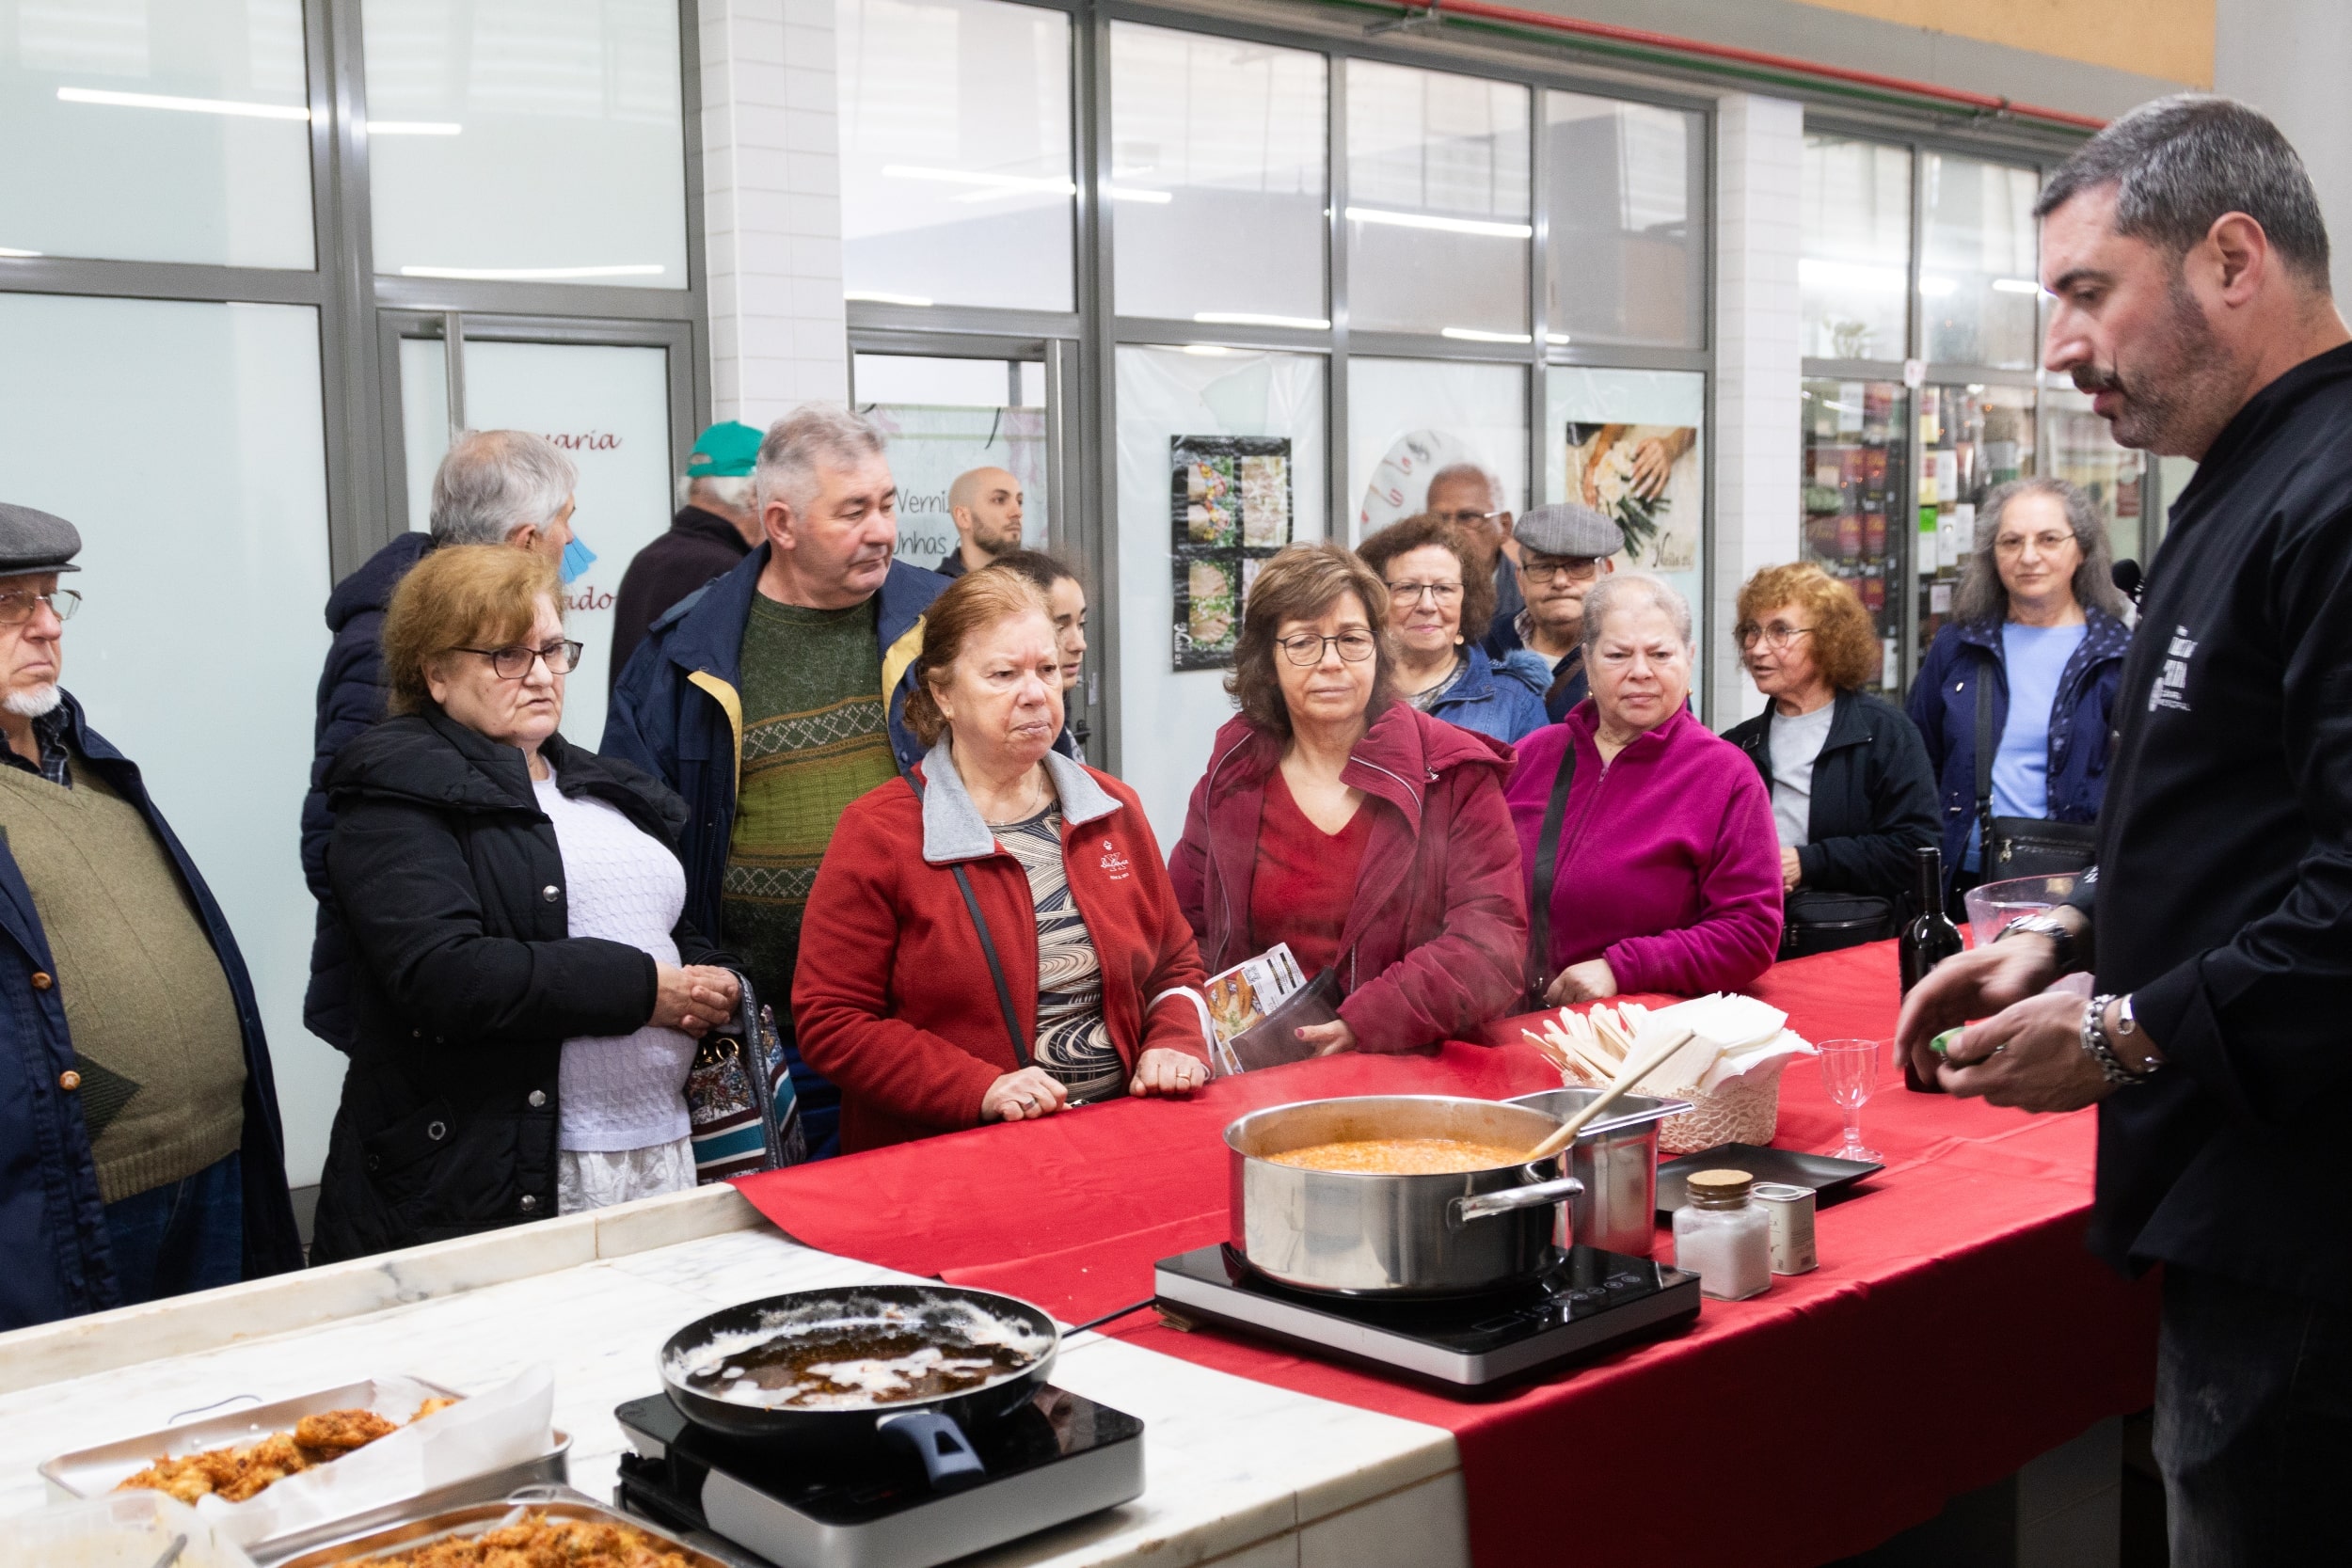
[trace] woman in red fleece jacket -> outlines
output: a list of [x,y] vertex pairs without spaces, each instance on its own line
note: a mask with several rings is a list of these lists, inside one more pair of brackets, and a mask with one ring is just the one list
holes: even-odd
[[[993,567],[961,578],[931,605],[905,721],[931,750],[918,768],[922,796],[903,778],[868,791],[844,813],[818,873],[804,917],[793,996],[798,1044],[805,1061],[841,1087],[843,1149],[864,1149],[994,1120],[1023,1121],[1118,1094],[1187,1094],[1210,1077],[1198,992],[1204,974],[1141,806],[1126,786],[1052,750],[1063,722],[1058,650],[1042,594],[1017,572]],[[1009,1022],[956,870],[967,876],[999,961],[1014,1018]]]
[[1251,588],[1230,683],[1243,712],[1220,730],[1169,867],[1176,893],[1214,973],[1286,941],[1306,974],[1337,970],[1340,1022],[1299,1031],[1320,1050],[1406,1051],[1461,1036],[1510,1009],[1520,990],[1527,934],[1524,887],[1502,785],[1513,756],[1510,746],[1422,713],[1391,694],[1384,626],[1388,596],[1384,583],[1343,547],[1327,545],[1290,548],[1266,564]]
[[1586,599],[1583,641],[1592,694],[1557,723],[1525,737],[1506,793],[1531,880],[1541,860],[1539,841],[1552,792],[1572,748],[1575,764],[1560,818],[1545,968],[1549,1002],[1560,1005],[1631,991],[1693,995],[1744,987],[1772,963],[1783,918],[1779,847],[1768,795],[1755,766],[1739,748],[1708,732],[1687,709],[1693,651],[1689,606],[1672,587],[1650,575],[1624,574],[1603,578]]

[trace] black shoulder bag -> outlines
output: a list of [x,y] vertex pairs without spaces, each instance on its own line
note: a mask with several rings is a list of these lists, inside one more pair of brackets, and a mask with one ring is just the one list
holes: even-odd
[[1572,736],[1565,749],[1549,791],[1536,846],[1530,912],[1530,942],[1526,964],[1527,983],[1526,1005],[1530,1011],[1545,1008],[1550,975],[1549,967],[1549,909],[1556,881],[1559,844],[1565,807],[1576,769],[1576,752]]
[[[950,866],[969,914],[991,974],[1000,1010],[1018,1068],[1032,1066],[1030,1046],[1023,1037],[1008,980],[964,864],[959,862]],[[924,799],[924,785],[910,768],[903,774],[920,804]]]
[[1978,819],[1980,831],[1980,879],[1986,882],[2010,879],[2078,873],[2093,863],[2096,856],[2096,825],[1993,815],[1992,768],[2000,740],[1992,721],[1992,689],[1988,672],[1979,668],[1976,706],[1976,774]]

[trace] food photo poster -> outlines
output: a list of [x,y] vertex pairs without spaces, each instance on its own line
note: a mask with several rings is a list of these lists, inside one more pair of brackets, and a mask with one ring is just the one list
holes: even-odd
[[1170,492],[1173,595],[1172,668],[1178,671],[1223,668],[1231,662],[1248,591],[1263,562],[1292,541],[1292,444],[1288,437],[1180,436],[1170,437]]

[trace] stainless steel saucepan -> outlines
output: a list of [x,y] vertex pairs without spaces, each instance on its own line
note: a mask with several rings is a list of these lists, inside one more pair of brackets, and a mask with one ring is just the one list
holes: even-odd
[[1562,1157],[1451,1175],[1403,1176],[1313,1170],[1273,1163],[1269,1156],[1325,1143],[1383,1138],[1454,1138],[1528,1150],[1560,1126],[1560,1118],[1525,1106],[1453,1097],[1370,1096],[1301,1102],[1255,1112],[1228,1126],[1230,1243],[1253,1269],[1276,1282],[1310,1290],[1384,1297],[1475,1293],[1533,1275],[1552,1259],[1558,1206],[1583,1190],[1581,1181],[1564,1176]]

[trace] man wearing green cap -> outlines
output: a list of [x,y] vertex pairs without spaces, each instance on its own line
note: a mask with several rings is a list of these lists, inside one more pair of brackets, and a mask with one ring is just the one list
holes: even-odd
[[668,531],[645,546],[631,561],[616,595],[608,683],[613,686],[653,621],[707,581],[732,569],[763,537],[754,495],[754,471],[763,433],[740,422],[728,421],[711,424],[697,440],[678,487],[680,507]]

